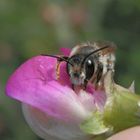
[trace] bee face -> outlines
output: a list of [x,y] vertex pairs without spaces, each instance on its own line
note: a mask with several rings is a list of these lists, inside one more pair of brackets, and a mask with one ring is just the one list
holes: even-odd
[[93,48],[92,48],[88,46],[81,46],[79,47],[78,45],[78,48],[74,48],[75,50],[77,49],[77,51],[73,53],[73,50],[71,56],[69,59],[69,62],[73,65],[67,64],[67,70],[70,76],[71,82],[75,85],[84,85],[84,83],[85,83],[89,80],[90,80],[94,73],[95,65],[94,59],[94,55],[92,55],[87,59],[84,61],[84,60],[88,53],[93,51]]
[[67,63],[67,70],[71,80],[72,84],[78,86],[82,85],[86,86],[87,82],[90,81],[93,83],[102,85],[101,84],[100,82],[101,82],[104,76],[107,72],[109,70],[115,71],[114,70],[114,63],[115,59],[114,52],[114,46],[110,43],[107,42],[107,44],[96,42],[98,43],[90,44],[84,44],[74,47],[72,51],[68,60],[70,63],[71,64]]
[[75,55],[73,55],[73,56],[69,58],[69,62],[73,64],[74,65],[67,64],[67,69],[68,73],[70,76],[71,82],[75,85],[79,85],[83,84],[86,77],[84,70],[82,66],[82,61],[84,58],[84,56],[79,54]]

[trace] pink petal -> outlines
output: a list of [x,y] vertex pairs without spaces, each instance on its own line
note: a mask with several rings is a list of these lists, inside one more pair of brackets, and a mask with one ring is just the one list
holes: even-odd
[[94,96],[96,107],[97,107],[99,111],[103,111],[106,101],[106,96],[105,92],[101,91],[96,91],[95,93],[94,91]]
[[104,91],[96,90],[95,89],[92,83],[88,83],[87,87],[86,92],[91,93],[94,98],[95,104],[97,108],[101,111],[103,111],[106,100],[106,95]]
[[64,62],[61,66],[61,69],[63,73],[59,73],[61,78],[58,83],[56,79],[56,72],[55,67],[56,63],[56,59],[44,56],[38,56],[29,60],[19,67],[9,79],[6,87],[6,91],[7,95],[20,101],[35,107],[45,112],[49,115],[59,119],[67,120],[71,121],[72,120],[79,120],[83,119],[89,115],[88,113],[78,98],[78,97],[73,90],[69,87],[68,76],[66,72],[65,66]]
[[60,48],[60,51],[64,54],[62,55],[69,56],[70,55],[71,49],[69,48]]

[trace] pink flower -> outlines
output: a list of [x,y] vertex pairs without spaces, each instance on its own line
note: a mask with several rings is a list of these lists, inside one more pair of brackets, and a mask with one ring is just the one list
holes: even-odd
[[[88,136],[81,131],[79,125],[90,116],[94,112],[98,109],[102,110],[105,103],[105,94],[100,91],[95,91],[93,86],[89,84],[86,91],[82,90],[77,94],[71,87],[71,83],[68,75],[66,71],[66,62],[61,63],[60,68],[60,77],[58,80],[56,77],[56,68],[57,62],[56,58],[53,58],[45,56],[37,56],[30,59],[20,66],[12,75],[9,79],[7,83],[6,90],[7,95],[13,98],[18,100],[22,103],[23,109],[24,114],[27,121],[33,130],[42,138],[51,140],[60,139],[69,140],[73,139],[78,140],[78,139],[83,140],[87,140]],[[63,48],[62,50],[65,55],[69,55],[70,50]]]

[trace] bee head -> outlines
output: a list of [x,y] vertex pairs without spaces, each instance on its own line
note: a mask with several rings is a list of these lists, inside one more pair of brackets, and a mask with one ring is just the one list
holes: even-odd
[[71,64],[67,63],[67,69],[68,73],[70,76],[71,82],[75,85],[84,85],[85,82],[89,80],[90,80],[90,79],[94,73],[95,66],[94,57],[95,56],[91,56],[89,57],[85,60],[84,60],[86,56],[86,54],[76,54],[69,58],[69,62],[73,65],[69,65]]
[[[105,50],[108,48],[112,49],[111,45],[110,44],[105,45],[101,45],[101,47],[98,47],[98,45],[94,45],[87,43],[89,44],[84,44],[81,46],[74,47],[69,57],[65,56],[60,57],[62,56],[44,55],[47,56],[48,56],[56,58],[59,62],[64,61],[67,63],[67,71],[70,76],[70,79],[73,85],[86,85],[87,82],[91,79],[94,74],[95,72],[96,74],[97,66],[98,52],[99,52],[105,49]],[[104,51],[102,52],[106,53],[106,51]],[[111,50],[107,50],[108,51],[113,51]]]
[[107,45],[97,49],[95,49],[95,47],[89,45],[85,46],[79,47],[79,50],[75,48],[74,47],[75,53],[75,54],[70,57],[69,58],[68,60],[70,63],[71,64],[67,63],[67,69],[68,73],[70,76],[71,82],[75,85],[85,85],[85,83],[86,83],[92,78],[94,74],[97,69],[97,64],[98,66],[97,62],[98,52],[105,49],[111,47]]

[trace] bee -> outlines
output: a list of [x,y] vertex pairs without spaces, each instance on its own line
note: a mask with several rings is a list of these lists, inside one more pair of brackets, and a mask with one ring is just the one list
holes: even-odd
[[58,62],[58,66],[56,72],[57,70],[57,72],[59,76],[59,72],[58,71],[60,62],[65,61],[67,65],[66,68],[67,68],[67,72],[70,78],[70,80],[72,84],[73,89],[76,87],[80,87],[85,90],[88,83],[88,82],[92,83],[95,87],[97,89],[103,89],[104,87],[104,78],[108,71],[112,71],[110,72],[114,73],[115,56],[115,52],[116,46],[114,43],[106,41],[101,41],[103,42],[97,41],[99,42],[95,42],[92,44],[89,42],[78,45],[73,48],[68,57],[66,56],[60,56],[46,55],[48,56],[57,58]]

